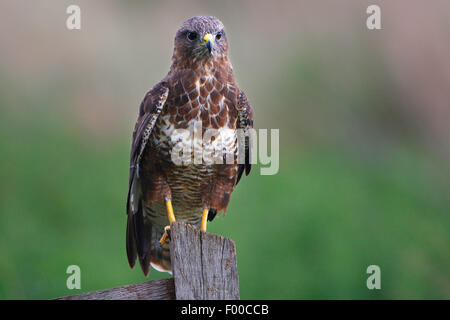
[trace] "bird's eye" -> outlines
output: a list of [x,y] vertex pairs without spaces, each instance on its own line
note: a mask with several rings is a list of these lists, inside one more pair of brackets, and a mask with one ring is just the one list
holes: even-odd
[[188,32],[187,34],[187,38],[192,41],[196,40],[198,36],[199,35],[195,32]]
[[216,36],[216,40],[220,40],[222,36],[222,33],[218,33]]

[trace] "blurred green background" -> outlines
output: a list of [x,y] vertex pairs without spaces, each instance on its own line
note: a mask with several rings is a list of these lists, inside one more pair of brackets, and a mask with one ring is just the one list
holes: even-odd
[[[449,219],[450,205],[450,5],[448,1],[381,1],[382,30],[370,31],[366,28],[366,8],[374,1],[164,1],[75,1],[81,8],[81,31],[66,30],[66,9],[73,1],[4,1],[0,2],[0,299],[45,299],[145,281],[141,271],[128,268],[125,250],[125,205],[127,192],[130,138],[139,104],[146,91],[167,74],[169,68],[174,34],[183,20],[194,15],[215,15],[225,23],[230,43],[231,58],[240,87],[244,89],[255,110],[256,128],[280,128],[280,169],[276,176],[262,176],[257,165],[250,176],[242,180],[233,194],[227,214],[209,223],[208,231],[233,238],[237,247],[241,299],[376,299],[450,299]],[[81,290],[66,289],[66,267],[73,264],[81,266]],[[366,289],[366,268],[373,264],[381,266],[381,290]],[[149,280],[169,276],[152,270]]]

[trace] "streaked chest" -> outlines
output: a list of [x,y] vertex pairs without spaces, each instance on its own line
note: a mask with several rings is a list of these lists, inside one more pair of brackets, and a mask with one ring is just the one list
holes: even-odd
[[167,101],[152,133],[151,142],[164,156],[168,156],[176,144],[181,147],[190,145],[194,148],[203,148],[207,150],[234,150],[236,146],[236,131],[237,111],[236,107],[237,99],[237,89],[232,76],[226,72],[223,67],[213,65],[206,71],[184,70],[173,76],[170,83],[169,94]]

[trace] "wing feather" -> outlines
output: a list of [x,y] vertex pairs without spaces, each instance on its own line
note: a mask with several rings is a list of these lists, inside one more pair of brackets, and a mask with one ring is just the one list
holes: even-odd
[[150,249],[148,242],[151,237],[146,234],[143,216],[141,184],[139,180],[139,164],[152,131],[166,101],[169,90],[166,82],[160,82],[149,91],[145,96],[140,106],[139,113],[133,132],[132,143],[130,155],[129,190],[127,200],[127,212],[128,218],[127,225],[126,244],[128,260],[131,267],[134,267],[137,255],[139,255],[141,264],[144,270],[144,273],[148,274],[148,259],[150,259],[149,251]]
[[[246,177],[250,173],[251,169],[250,155],[252,151],[252,137],[250,129],[253,129],[253,110],[249,103],[247,98],[244,92],[240,91],[238,98],[238,121],[237,128],[242,129],[244,136],[237,140],[241,143],[244,142],[245,160],[245,164],[239,164],[238,173],[236,184],[240,181],[241,177],[245,170]],[[239,150],[243,150],[240,147]]]

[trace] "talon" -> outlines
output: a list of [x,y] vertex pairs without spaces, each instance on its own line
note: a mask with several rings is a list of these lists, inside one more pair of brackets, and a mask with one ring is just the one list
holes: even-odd
[[167,240],[167,239],[171,240],[170,231],[170,226],[166,226],[164,229],[164,232],[160,240],[159,241],[159,242],[162,246]]

